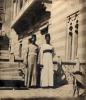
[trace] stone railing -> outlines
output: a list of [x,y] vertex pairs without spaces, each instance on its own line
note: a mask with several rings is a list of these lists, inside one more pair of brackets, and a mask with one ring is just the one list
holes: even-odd
[[71,73],[79,71],[83,73],[85,76],[86,68],[86,61],[84,60],[82,60],[82,61],[78,59],[74,60],[66,60],[64,61],[60,59],[57,61],[52,62],[54,63],[54,68],[58,70],[59,67],[63,70],[66,76],[68,83],[73,83],[73,78],[71,74]]

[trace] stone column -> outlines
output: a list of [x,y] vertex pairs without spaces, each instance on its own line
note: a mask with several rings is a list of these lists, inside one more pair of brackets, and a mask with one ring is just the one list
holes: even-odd
[[74,61],[74,57],[75,47],[75,28],[74,30],[75,22],[75,18],[72,22],[73,29],[73,33],[72,46],[72,58]]
[[20,9],[20,0],[18,0],[17,3],[17,15],[19,13]]

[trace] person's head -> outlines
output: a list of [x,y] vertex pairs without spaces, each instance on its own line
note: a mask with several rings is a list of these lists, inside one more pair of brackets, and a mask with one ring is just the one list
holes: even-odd
[[37,35],[33,34],[31,39],[32,43],[35,43],[36,41],[36,36]]
[[50,44],[50,38],[51,40],[50,34],[46,34],[45,37],[46,43],[49,44]]

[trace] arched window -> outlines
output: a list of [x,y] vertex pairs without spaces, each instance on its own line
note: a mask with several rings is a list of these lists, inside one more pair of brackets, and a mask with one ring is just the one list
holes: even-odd
[[78,18],[79,14],[79,12],[75,12],[75,13],[70,15],[70,16],[67,17],[68,22],[67,25],[68,29],[66,30],[68,30],[67,35],[67,50],[68,48],[67,53],[67,58],[70,59],[76,59],[77,55],[78,47],[78,32],[79,22]]

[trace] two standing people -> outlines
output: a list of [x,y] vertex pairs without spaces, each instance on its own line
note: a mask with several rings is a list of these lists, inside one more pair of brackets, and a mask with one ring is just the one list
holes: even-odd
[[[40,52],[38,46],[36,44],[36,35],[32,35],[31,42],[31,44],[29,44],[27,55],[28,55],[27,58],[28,63],[27,64],[27,72],[25,84],[27,85],[27,87],[33,86],[37,86],[37,71],[38,73],[37,68],[37,61],[38,55],[39,55],[40,66],[41,70],[41,76],[38,76],[42,79],[40,79],[41,81],[40,83],[41,87],[53,87],[53,54],[54,54],[52,45],[50,43],[50,38],[51,40],[50,34],[46,34],[45,37],[46,43],[41,45],[40,50]],[[40,53],[38,54],[38,51]]]

